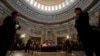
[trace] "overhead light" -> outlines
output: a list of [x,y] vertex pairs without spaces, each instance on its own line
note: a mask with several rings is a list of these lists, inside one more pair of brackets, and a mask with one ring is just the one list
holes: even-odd
[[44,5],[41,5],[41,9],[44,10]]
[[34,5],[34,7],[37,7],[37,3],[38,4],[35,0]]
[[40,6],[39,2],[37,7],[40,9],[41,8],[41,4]]
[[33,4],[33,0],[31,0],[30,3],[31,4]]
[[48,10],[47,7],[48,6],[45,6],[45,10]]
[[22,34],[21,37],[21,38],[25,38],[26,36],[26,34]]
[[56,5],[55,8],[55,10],[58,10],[58,5]]
[[66,0],[63,2],[59,4],[53,5],[50,6],[46,5],[40,3],[35,0],[26,0],[30,5],[34,5],[32,6],[38,9],[40,9],[47,12],[50,11],[51,12],[59,10],[68,6],[74,2],[76,1],[74,0]]
[[63,2],[62,5],[62,7],[65,7],[65,2]]
[[59,3],[59,9],[63,8],[62,7],[61,3],[60,5]]
[[70,39],[72,38],[68,35],[67,34],[66,39]]
[[51,8],[52,8],[52,11],[56,10],[55,9],[53,5]]

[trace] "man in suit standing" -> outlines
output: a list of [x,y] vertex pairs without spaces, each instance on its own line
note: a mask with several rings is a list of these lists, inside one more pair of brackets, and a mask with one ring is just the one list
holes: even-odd
[[1,27],[1,30],[0,35],[1,33],[0,38],[0,56],[6,56],[7,52],[9,49],[14,40],[14,39],[16,32],[17,29],[21,29],[20,28],[18,21],[16,20],[19,16],[19,13],[17,12],[13,12],[12,11],[11,16],[8,16],[4,19],[3,24]]
[[93,44],[94,46],[93,40],[93,36],[92,38],[93,32],[92,33],[93,30],[89,23],[89,16],[87,12],[83,12],[81,8],[76,8],[75,11],[76,16],[77,14],[77,18],[75,24],[75,28],[77,29],[78,35],[83,45],[84,50],[86,54],[86,56],[93,56]]
[[96,54],[96,56],[100,56],[100,43],[99,45],[100,41],[100,37],[99,39],[100,35],[100,12],[98,11],[95,15],[96,18],[93,20],[98,19],[98,23],[97,21],[98,25],[99,26],[93,26],[93,30],[94,32],[93,31],[94,34],[95,39],[94,37],[95,42],[94,40],[95,44],[94,47],[94,51]]

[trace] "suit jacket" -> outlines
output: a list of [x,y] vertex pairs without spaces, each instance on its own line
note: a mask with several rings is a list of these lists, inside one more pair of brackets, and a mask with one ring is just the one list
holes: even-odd
[[[93,37],[92,38],[93,32],[93,30],[89,23],[89,18],[88,13],[81,13],[77,19],[76,18],[75,26],[77,30],[79,38],[79,39],[84,40],[85,40],[85,42],[89,40],[90,40],[90,37],[92,39]],[[91,41],[92,41],[92,40],[91,40]]]
[[14,37],[16,33],[16,30],[19,29],[21,27],[19,27],[16,29],[16,25],[20,25],[19,24],[12,16],[8,16],[4,19],[3,24],[1,28],[2,29],[1,32],[1,38],[4,40],[12,40]]
[[92,28],[89,23],[89,18],[88,13],[81,13],[77,19],[76,18],[75,24],[75,28],[76,28],[78,32],[86,32],[92,29]]
[[[5,31],[6,30],[10,32],[16,33],[16,30],[19,29],[20,27],[19,23],[19,22],[15,20],[12,16],[7,16],[4,21],[3,27]],[[16,25],[19,25],[19,27],[16,29]]]

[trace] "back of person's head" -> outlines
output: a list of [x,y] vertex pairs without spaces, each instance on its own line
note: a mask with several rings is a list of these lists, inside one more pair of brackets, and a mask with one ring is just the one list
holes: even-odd
[[12,17],[14,15],[17,15],[19,13],[15,11],[11,13]]
[[74,11],[76,15],[79,15],[83,12],[81,8],[75,8],[75,11]]
[[80,8],[75,8],[75,12],[77,10],[82,12],[82,9]]
[[20,16],[18,12],[15,11],[11,13],[11,16],[16,19]]

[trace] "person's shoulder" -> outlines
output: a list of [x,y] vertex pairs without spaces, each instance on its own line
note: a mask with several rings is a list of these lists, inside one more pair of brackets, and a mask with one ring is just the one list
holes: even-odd
[[89,15],[90,14],[86,11],[82,13],[85,15]]
[[82,18],[87,17],[89,16],[88,12],[82,12],[80,15],[80,17],[84,17]]
[[11,18],[11,16],[6,16],[6,18]]
[[5,20],[8,20],[12,18],[12,16],[7,16],[6,15]]

